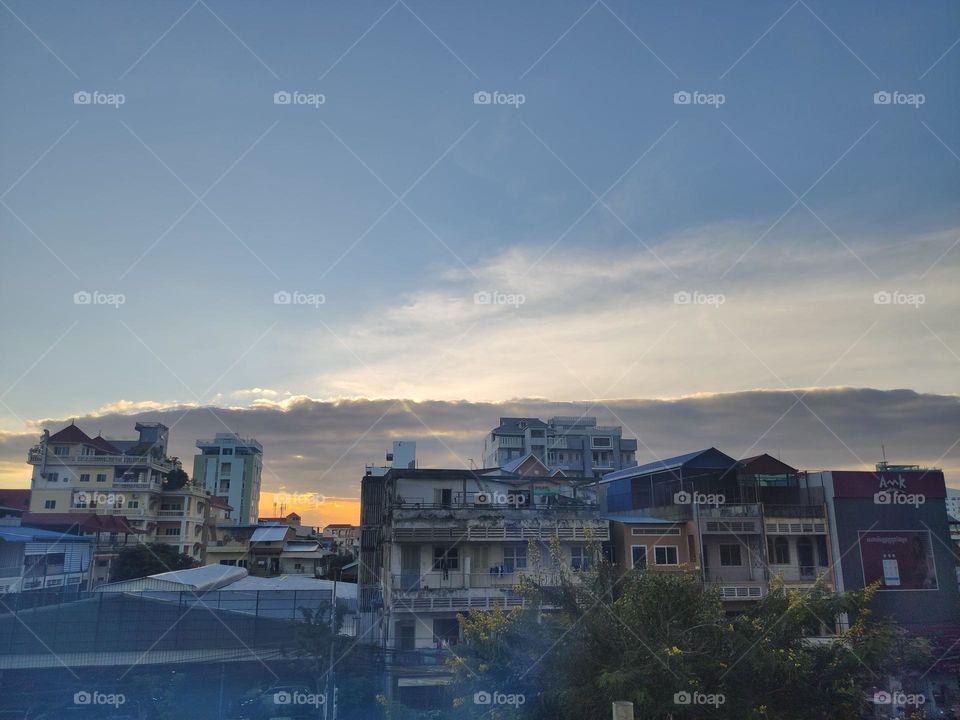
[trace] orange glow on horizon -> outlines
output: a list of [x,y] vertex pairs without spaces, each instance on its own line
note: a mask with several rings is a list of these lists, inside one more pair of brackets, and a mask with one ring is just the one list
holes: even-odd
[[[338,498],[334,499],[304,493],[272,492],[261,491],[259,517],[275,517],[295,512],[301,516],[303,525],[322,527],[332,523],[346,523],[359,525],[360,504],[359,499]],[[282,514],[280,508],[281,502],[284,506]]]

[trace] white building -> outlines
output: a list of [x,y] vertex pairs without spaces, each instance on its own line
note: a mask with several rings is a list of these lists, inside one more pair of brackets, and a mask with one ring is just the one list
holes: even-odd
[[946,507],[948,515],[956,521],[960,521],[960,490],[951,489],[947,488]]
[[386,453],[384,465],[368,464],[365,468],[365,475],[371,475],[382,476],[392,468],[412,469],[417,467],[416,454],[416,441],[403,440],[405,441],[394,441],[392,445],[392,450]]
[[236,524],[256,523],[259,515],[263,446],[253,438],[245,439],[234,433],[217,433],[213,439],[196,441],[196,446],[201,452],[194,457],[194,477],[211,494],[225,498],[234,511],[232,518]]

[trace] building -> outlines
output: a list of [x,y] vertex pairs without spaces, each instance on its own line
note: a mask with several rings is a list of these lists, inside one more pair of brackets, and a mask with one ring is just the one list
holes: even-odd
[[[590,562],[591,544],[609,540],[608,522],[599,517],[591,480],[549,476],[549,469],[538,463],[539,473],[526,475],[495,468],[476,470],[391,468],[384,476],[366,475],[361,484],[361,555],[359,563],[361,630],[386,649],[394,659],[388,686],[388,695],[403,702],[417,704],[417,696],[432,692],[449,681],[449,669],[443,665],[461,635],[456,615],[473,609],[510,608],[524,605],[525,599],[513,589],[523,576],[545,571],[535,558],[552,565],[548,543],[558,541],[564,568],[579,568]],[[531,556],[531,542],[539,551]]]
[[211,541],[208,545],[205,563],[209,565],[223,565],[248,569],[251,575],[262,577],[272,577],[280,575],[308,575],[312,577],[320,575],[322,560],[331,553],[324,549],[319,540],[297,535],[298,526],[278,523],[261,523],[250,525],[219,524]]
[[773,579],[782,580],[788,588],[807,588],[817,582],[833,587],[831,550],[822,488],[812,486],[804,473],[766,454],[737,461],[713,447],[608,474],[598,484],[601,501],[611,525],[614,560],[624,571],[637,566],[700,571],[705,585],[716,587],[731,611],[766,595]]
[[596,417],[572,417],[556,416],[546,422],[536,418],[501,417],[499,425],[484,438],[483,463],[486,467],[503,467],[528,455],[533,455],[553,472],[559,472],[571,476],[600,478],[603,474],[636,466],[637,439],[623,438],[621,426],[598,426]]
[[408,469],[416,468],[417,464],[416,457],[416,441],[403,440],[405,441],[394,441],[392,447],[391,451],[386,453],[384,465],[369,464],[365,466],[365,475],[384,475],[387,471],[393,467]]
[[55,588],[65,592],[80,592],[88,589],[90,585],[93,551],[91,538],[36,528],[0,524],[0,594]]
[[955,520],[960,522],[960,490],[958,490],[947,488],[945,501],[946,505],[946,510],[949,516]]
[[28,489],[0,489],[0,524],[18,524],[17,521],[24,513],[29,512],[31,491]]
[[323,528],[322,534],[324,538],[333,539],[338,553],[344,555],[349,555],[358,556],[360,545],[360,527],[347,524],[330,524]]
[[236,524],[256,523],[259,512],[263,448],[259,442],[251,438],[245,439],[234,433],[217,433],[212,440],[197,440],[196,445],[200,453],[195,455],[193,476],[212,495],[224,497],[234,510],[233,518]]
[[[134,536],[144,543],[167,543],[182,553],[202,562],[205,551],[210,504],[206,492],[182,473],[180,461],[167,455],[168,429],[160,423],[136,423],[139,438],[126,440],[109,440],[99,435],[92,438],[73,423],[52,435],[45,430],[38,445],[30,449],[27,462],[32,465],[29,525],[73,528],[99,536],[109,535],[109,541],[95,544],[95,575],[108,577],[110,564],[116,555],[119,536]],[[85,523],[88,515],[114,517],[118,521],[106,526],[101,523]]]

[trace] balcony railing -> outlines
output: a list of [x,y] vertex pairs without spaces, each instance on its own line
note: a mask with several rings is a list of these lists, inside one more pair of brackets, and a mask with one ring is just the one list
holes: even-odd
[[414,572],[391,575],[391,583],[393,590],[401,592],[415,592],[427,590],[448,589],[488,589],[492,588],[511,589],[521,581],[521,573],[466,573],[451,570],[445,573],[440,571],[423,573]]
[[[61,456],[48,451],[46,458],[47,464],[51,466],[58,464],[71,465],[103,465],[126,466],[142,466],[153,465],[165,469],[172,469],[176,466],[176,462],[172,460],[154,457],[147,455],[138,456],[134,455],[102,455],[86,454]],[[39,448],[33,448],[28,453],[28,463],[37,464],[44,461],[44,451]]]
[[791,518],[821,518],[825,517],[825,511],[823,505],[781,504],[765,504],[763,506],[764,515],[768,517]]
[[785,566],[771,565],[769,568],[771,578],[778,576],[782,576],[783,580],[787,582],[798,582],[811,583],[817,580],[819,575],[828,574],[828,568],[815,566],[798,566],[794,565],[790,566]]
[[714,507],[700,506],[699,510],[701,517],[708,518],[727,518],[750,517],[759,517],[761,514],[762,506],[758,504],[730,504]]

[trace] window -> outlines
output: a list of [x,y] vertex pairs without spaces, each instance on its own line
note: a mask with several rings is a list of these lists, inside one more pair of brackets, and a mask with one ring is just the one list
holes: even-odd
[[631,546],[631,568],[644,569],[647,567],[647,547],[642,545]]
[[452,504],[452,489],[448,488],[434,488],[434,504],[449,508]]
[[165,536],[180,536],[180,527],[174,527],[172,528],[167,528],[163,531]]
[[455,618],[438,618],[433,620],[433,634],[435,643],[441,643],[445,645],[453,645],[459,643],[459,634],[460,630],[459,621]]
[[136,509],[139,508],[139,501],[137,500],[130,500],[127,504],[128,508],[132,509]]
[[586,570],[590,568],[591,564],[591,554],[587,546],[579,545],[571,546],[571,565],[574,570]]
[[90,480],[90,474],[80,474],[79,479],[80,482],[89,482]]
[[541,430],[531,430],[531,434],[530,432],[532,438],[544,438],[545,434],[544,430],[540,429]]
[[56,501],[54,500],[46,500],[44,505],[45,509],[55,509],[56,507]]
[[829,566],[829,558],[826,540],[826,536],[819,535],[815,537],[816,543],[818,565],[821,567],[825,567]]
[[223,448],[222,451],[222,455],[227,456],[232,456],[233,454],[233,449],[231,448]]
[[503,550],[504,558],[504,572],[511,573],[517,570],[523,570],[527,568],[527,544],[517,544],[515,545],[506,545]]
[[52,482],[57,482],[59,479],[59,474],[54,472],[47,472],[44,476],[47,481]]
[[96,478],[96,482],[105,482],[107,481],[107,477],[106,473],[99,473]]
[[678,565],[678,551],[677,546],[655,546],[655,563],[658,565]]
[[741,551],[741,546],[738,544],[722,544],[719,546],[720,556],[720,566],[742,566]]
[[230,475],[232,472],[232,462],[223,462],[220,467],[220,471],[221,475]]
[[611,438],[603,436],[594,436],[592,439],[592,447],[597,448],[611,448]]
[[448,548],[440,547],[434,547],[433,552],[433,570],[459,570],[459,550],[455,547]]
[[65,446],[55,446],[54,449],[54,456],[69,456],[69,447]]
[[789,542],[786,537],[778,536],[776,537],[767,537],[767,545],[769,560],[770,564],[782,565],[786,565],[790,564],[790,551]]

